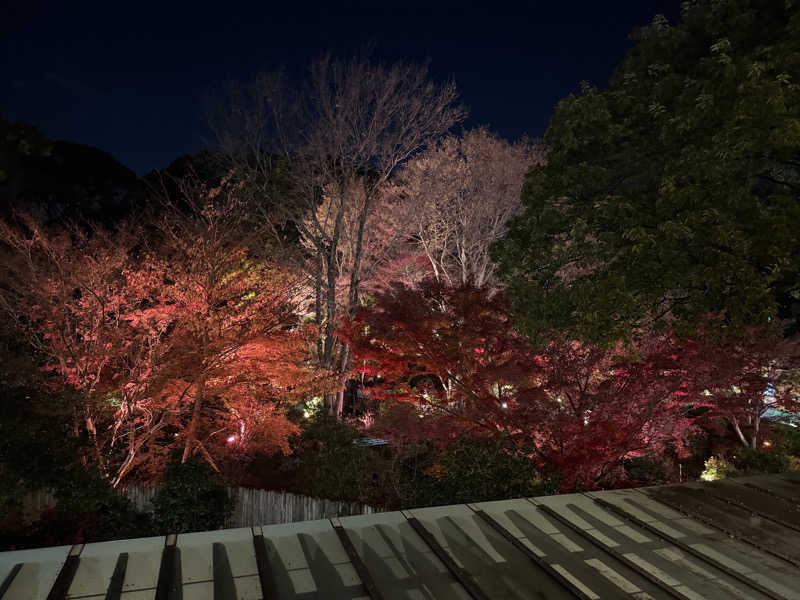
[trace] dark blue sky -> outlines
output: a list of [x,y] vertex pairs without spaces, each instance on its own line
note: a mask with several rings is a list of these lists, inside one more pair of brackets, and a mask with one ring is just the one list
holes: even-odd
[[627,37],[634,27],[649,23],[655,13],[663,13],[674,23],[679,15],[679,0],[545,1],[508,5],[498,2],[467,3],[325,2],[296,1],[239,3],[228,1],[184,3],[172,2],[17,2],[1,2],[0,110],[9,120],[23,120],[38,126],[47,137],[98,146],[138,173],[165,166],[179,155],[201,149],[205,135],[201,101],[206,90],[230,79],[247,79],[259,70],[282,64],[299,71],[323,50],[343,55],[372,43],[375,56],[388,60],[403,58],[420,61],[430,57],[433,76],[443,79],[453,75],[471,115],[467,125],[486,124],[506,137],[541,136],[558,99],[577,90],[582,79],[603,87],[631,44]]

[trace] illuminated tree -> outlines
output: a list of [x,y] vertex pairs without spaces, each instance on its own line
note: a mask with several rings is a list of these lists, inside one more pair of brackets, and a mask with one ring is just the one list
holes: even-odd
[[[224,154],[249,181],[278,240],[285,240],[287,229],[297,232],[306,251],[300,255],[313,300],[315,322],[320,329],[319,358],[321,367],[340,371],[343,383],[350,357],[334,333],[337,319],[356,310],[367,275],[364,256],[378,231],[373,225],[381,219],[380,204],[392,191],[386,188],[400,166],[463,119],[464,111],[453,104],[457,95],[454,84],[437,85],[429,79],[427,68],[401,63],[388,66],[363,58],[339,62],[326,56],[312,63],[308,80],[300,87],[289,85],[281,74],[259,76],[249,88],[234,88],[222,109],[211,119]],[[346,279],[345,302],[338,292]],[[337,410],[342,410],[340,393]]]
[[180,448],[184,462],[197,453],[215,469],[217,458],[235,453],[240,457],[260,452],[288,451],[288,437],[297,429],[284,415],[291,402],[331,389],[329,378],[310,363],[313,333],[301,325],[295,312],[297,281],[286,270],[250,252],[235,189],[226,183],[211,191],[185,184],[182,204],[168,206],[155,231],[149,233],[150,248],[123,228],[112,235],[101,231],[50,234],[28,218],[23,229],[3,225],[3,239],[15,250],[8,263],[2,300],[5,307],[49,361],[47,368],[58,374],[62,383],[80,392],[83,414],[75,416],[75,436],[86,430],[93,444],[95,461],[116,484],[137,466],[157,478],[171,452]]
[[718,336],[711,322],[709,327],[701,329],[695,337],[685,342],[687,371],[692,374],[695,388],[699,394],[698,402],[710,407],[709,418],[723,418],[730,424],[740,442],[753,450],[760,450],[759,439],[762,418],[769,408],[779,408],[789,411],[800,411],[800,399],[794,382],[784,380],[783,375],[787,368],[797,364],[800,357],[796,341],[785,340],[774,329],[758,328],[742,328],[734,335]]
[[533,166],[544,162],[544,154],[542,148],[526,140],[511,144],[482,128],[466,132],[461,136],[449,136],[408,163],[403,172],[403,189],[410,205],[411,231],[418,251],[426,257],[429,269],[436,278],[450,285],[461,285],[471,282],[478,287],[498,285],[489,252],[491,245],[504,237],[509,220],[524,211],[520,195],[525,174]]
[[132,337],[120,315],[131,303],[136,304],[141,298],[131,297],[123,274],[133,242],[132,234],[123,228],[114,235],[101,230],[88,232],[77,228],[63,233],[50,233],[32,218],[21,217],[19,228],[0,221],[0,234],[10,252],[5,255],[1,302],[4,309],[46,361],[45,369],[59,373],[64,384],[78,391],[84,399],[81,413],[73,414],[73,431],[76,437],[85,430],[93,446],[95,458],[102,468],[104,442],[98,434],[100,425],[114,411],[106,404],[95,400],[106,385],[109,364],[125,350]]
[[376,379],[374,395],[389,404],[379,421],[382,433],[392,437],[437,438],[444,443],[458,435],[501,438],[532,458],[532,466],[543,472],[558,472],[563,489],[590,487],[623,479],[622,460],[639,456],[661,456],[668,448],[683,454],[683,440],[692,429],[692,421],[683,415],[693,393],[679,347],[668,338],[656,338],[633,349],[611,350],[555,339],[537,353],[512,326],[512,317],[501,295],[469,286],[450,288],[430,279],[413,288],[401,285],[377,295],[374,307],[360,309],[342,331],[356,355],[355,369]]
[[249,231],[240,198],[241,188],[226,181],[219,188],[209,189],[187,182],[182,187],[184,196],[180,205],[169,205],[158,224],[162,242],[149,260],[162,280],[146,316],[163,316],[170,320],[168,345],[160,357],[156,389],[161,405],[173,405],[180,418],[173,422],[177,434],[175,442],[182,445],[182,462],[199,453],[216,470],[213,454],[228,451],[232,445],[242,453],[288,451],[288,438],[297,428],[285,418],[285,410],[294,402],[330,388],[327,376],[309,363],[314,334],[299,322],[297,308],[299,281],[286,270],[247,248],[257,238],[257,232]]

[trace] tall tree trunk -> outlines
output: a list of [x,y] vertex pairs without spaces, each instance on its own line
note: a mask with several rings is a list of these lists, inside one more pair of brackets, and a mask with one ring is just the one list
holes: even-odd
[[758,449],[758,440],[760,424],[760,416],[761,415],[757,414],[753,416],[753,433],[751,439],[751,447],[754,451]]
[[359,299],[360,271],[361,260],[363,251],[363,241],[365,226],[371,203],[371,196],[366,194],[364,205],[359,217],[358,231],[356,242],[356,247],[350,281],[348,314],[352,317],[358,305]]
[[336,395],[335,416],[340,420],[343,413],[344,392],[346,385],[346,374],[349,368],[350,359],[349,348],[348,346],[343,344],[341,359],[338,369],[341,375],[340,384],[340,388]]
[[86,428],[93,446],[95,452],[95,456],[99,467],[102,472],[107,475],[105,463],[102,454],[94,421],[90,413],[88,408],[86,408],[85,416]]
[[195,443],[203,406],[204,386],[204,379],[201,379],[197,386],[191,420],[187,429],[186,438],[184,449],[181,462],[186,463],[192,455]]
[[325,349],[323,367],[329,369],[333,366],[334,348],[334,329],[337,312],[336,286],[338,275],[338,243],[341,235],[341,231],[344,214],[344,198],[340,194],[339,206],[333,233],[327,249],[327,292],[326,299],[327,317],[325,339]]
[[742,444],[746,447],[750,447],[750,444],[744,435],[742,431],[739,423],[737,418],[733,416],[732,422],[734,429]]
[[[334,347],[336,342],[334,332],[334,322],[337,315],[336,288],[336,279],[335,258],[329,257],[327,276],[327,291],[326,306],[327,310],[324,340],[324,350],[323,359],[321,363],[322,368],[327,369],[332,369],[334,365]],[[333,415],[334,401],[334,395],[331,393],[326,393],[324,398],[325,406],[330,414]]]
[[[327,292],[326,299],[327,319],[325,329],[325,344],[323,360],[321,366],[326,369],[332,369],[334,365],[336,338],[334,332],[336,319],[338,312],[337,308],[336,287],[339,269],[338,244],[341,235],[341,231],[344,215],[344,197],[342,192],[339,199],[339,206],[333,234],[328,248],[327,259]],[[328,413],[332,415],[335,407],[335,399],[334,394],[329,393],[325,395],[325,406],[328,410]]]
[[321,330],[323,321],[322,296],[323,280],[324,259],[322,255],[318,254],[317,266],[315,276],[315,323],[317,327],[317,358],[321,363],[323,359],[324,349],[323,338]]
[[[363,250],[363,240],[366,222],[371,202],[369,193],[365,191],[365,202],[359,217],[356,245],[349,285],[347,313],[350,318],[354,315],[359,302],[360,269]],[[346,374],[349,367],[349,348],[343,344],[342,355],[338,370],[341,378],[340,383],[341,387],[336,394],[336,402],[331,411],[340,421],[343,412],[344,390],[346,383]]]

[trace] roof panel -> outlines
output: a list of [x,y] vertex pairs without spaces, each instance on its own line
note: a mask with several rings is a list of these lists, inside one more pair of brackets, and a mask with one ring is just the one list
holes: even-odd
[[157,586],[178,586],[183,598],[310,600],[316,598],[392,600],[574,598],[672,598],[800,600],[800,533],[796,527],[800,522],[800,476],[789,474],[782,476],[762,476],[702,485],[690,484],[414,509],[406,512],[378,513],[335,519],[217,531],[0,553],[0,582],[9,581],[1,600],[45,600],[56,582],[75,600],[105,600],[107,591],[117,586],[121,600],[154,600]]

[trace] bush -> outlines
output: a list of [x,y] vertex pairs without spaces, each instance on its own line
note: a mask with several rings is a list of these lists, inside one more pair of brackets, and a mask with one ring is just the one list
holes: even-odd
[[746,472],[763,473],[782,473],[789,470],[790,462],[790,458],[786,453],[772,451],[764,452],[755,451],[748,448],[738,448],[733,457],[733,463],[738,470]]
[[75,467],[69,471],[69,476],[62,479],[55,488],[56,506],[43,511],[38,520],[27,525],[22,524],[21,513],[10,510],[8,520],[0,525],[0,536],[4,541],[1,549],[19,549],[29,547],[61,545],[94,542],[114,539],[144,537],[154,534],[153,522],[149,514],[136,511],[129,499],[112,488],[106,478],[96,471]]
[[723,457],[719,456],[711,456],[705,463],[705,470],[700,474],[701,479],[708,481],[712,481],[735,476],[739,474],[737,469],[734,464]]
[[643,456],[625,460],[623,464],[626,474],[627,480],[640,485],[658,485],[667,483],[677,478],[669,467],[671,466],[665,457],[657,457]]
[[294,441],[294,454],[290,460],[297,470],[299,491],[304,494],[331,500],[350,501],[383,505],[387,503],[385,480],[390,467],[380,448],[361,445],[354,443],[363,436],[357,429],[325,414],[318,414],[304,424],[303,432]]
[[219,475],[213,471],[204,463],[194,461],[183,463],[175,461],[167,466],[164,483],[153,499],[154,519],[161,533],[180,533],[192,531],[202,531],[220,529],[232,514],[235,503],[228,495],[224,483]]
[[557,493],[558,486],[556,481],[540,479],[528,457],[517,452],[501,440],[461,437],[448,445],[443,451],[438,461],[426,471],[427,485],[423,487],[416,500],[419,505],[452,504],[487,501]]
[[391,510],[423,506],[475,502],[556,493],[557,484],[539,479],[529,458],[512,450],[503,441],[462,437],[452,441],[442,449],[431,440],[396,441],[387,446],[365,446],[353,443],[363,435],[355,428],[325,415],[319,415],[305,423],[303,433],[294,441],[295,453],[291,459],[298,469],[299,493],[333,500],[356,501]]
[[80,460],[81,450],[85,448],[87,440],[75,438],[71,430],[71,411],[75,397],[66,392],[55,396],[37,385],[6,387],[0,381],[0,480],[3,484],[0,488],[0,505],[20,502],[26,493],[42,489],[56,489],[63,481],[70,480],[72,471],[83,469]]
[[771,439],[773,451],[787,454],[794,457],[800,458],[800,430],[791,426],[780,424],[771,424]]

